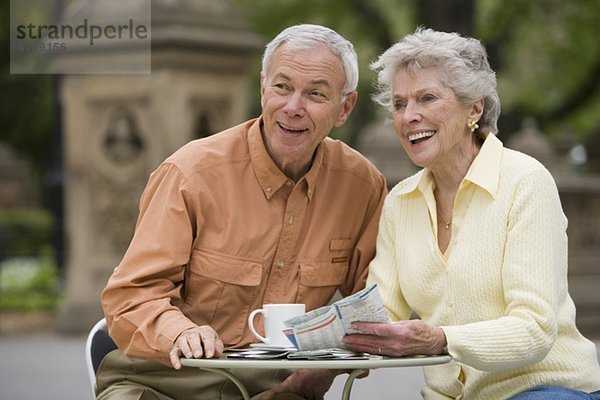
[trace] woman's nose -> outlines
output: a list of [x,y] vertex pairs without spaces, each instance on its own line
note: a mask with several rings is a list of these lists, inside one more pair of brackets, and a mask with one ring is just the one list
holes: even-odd
[[419,121],[423,118],[422,117],[420,110],[417,104],[413,101],[409,101],[406,106],[404,110],[403,117],[403,122],[408,124]]

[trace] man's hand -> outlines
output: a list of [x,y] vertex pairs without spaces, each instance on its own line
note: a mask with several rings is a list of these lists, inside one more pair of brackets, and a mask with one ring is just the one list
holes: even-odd
[[308,400],[322,400],[325,394],[331,386],[336,375],[342,371],[336,370],[314,369],[300,369],[291,374],[287,379],[277,386],[266,392],[260,400],[269,400],[273,398],[278,394],[285,393],[292,393]]
[[169,354],[170,360],[175,369],[181,369],[182,365],[179,359],[182,356],[186,358],[208,358],[219,357],[223,354],[224,347],[223,343],[219,338],[215,330],[207,324],[199,327],[189,329],[182,332],[176,340]]

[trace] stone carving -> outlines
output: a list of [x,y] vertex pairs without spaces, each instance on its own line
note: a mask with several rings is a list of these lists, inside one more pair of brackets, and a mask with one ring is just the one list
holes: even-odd
[[139,134],[139,129],[133,115],[126,111],[121,111],[110,123],[103,142],[103,145],[106,156],[113,162],[120,165],[133,162],[139,157],[144,148],[144,144]]
[[521,129],[509,138],[506,143],[506,147],[514,149],[533,156],[551,171],[554,172],[557,162],[555,152],[549,140],[539,129],[536,120],[532,118],[527,118],[522,121]]
[[124,253],[132,237],[138,212],[139,198],[143,190],[145,179],[145,171],[140,171],[136,176],[132,176],[129,185],[111,179],[102,174],[94,172],[90,177],[92,183],[91,187],[92,211],[95,228],[109,243],[96,242],[97,252]]
[[212,99],[204,99],[195,97],[190,102],[191,111],[195,117],[195,124],[193,127],[193,131],[194,138],[200,138],[209,136],[226,128],[226,124],[225,124],[227,112],[230,110],[230,106],[226,100]]
[[[130,102],[130,107],[120,105],[104,112],[107,117],[104,128],[100,127],[97,139],[92,142],[97,148],[91,150],[96,156],[89,172],[93,219],[95,227],[109,243],[97,243],[97,246],[108,248],[97,248],[99,252],[106,251],[121,253],[125,251],[131,239],[138,211],[138,202],[146,180],[147,170],[145,164],[146,133],[141,129],[133,106],[134,102]],[[97,109],[107,108],[105,104],[96,104]]]

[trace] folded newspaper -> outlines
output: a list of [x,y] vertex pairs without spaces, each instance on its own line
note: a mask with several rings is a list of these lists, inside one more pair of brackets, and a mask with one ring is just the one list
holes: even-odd
[[346,348],[342,340],[345,335],[356,333],[361,333],[351,328],[352,323],[357,321],[389,323],[390,319],[377,288],[376,284],[327,306],[322,307],[283,322],[287,328],[284,332],[288,338],[297,349],[303,351],[337,348],[342,349]]
[[326,349],[305,351],[285,350],[263,350],[249,348],[251,349],[232,349],[224,352],[224,357],[230,359],[250,359],[261,360],[278,359],[301,360],[362,360],[373,358],[374,356],[364,353],[359,353],[344,349]]

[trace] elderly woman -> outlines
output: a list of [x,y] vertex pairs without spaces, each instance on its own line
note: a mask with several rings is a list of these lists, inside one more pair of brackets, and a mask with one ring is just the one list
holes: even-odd
[[[380,223],[376,257],[370,264],[369,284],[377,283],[389,312],[397,322],[390,324],[356,323],[355,327],[365,334],[347,336],[345,344],[356,350],[393,356],[450,354],[454,360],[446,365],[425,367],[426,386],[421,390],[425,399],[600,399],[600,372],[595,345],[580,334],[575,325],[575,308],[567,287],[567,223],[552,176],[538,161],[524,154],[505,148],[496,135],[500,106],[495,76],[489,65],[485,49],[479,41],[456,34],[419,29],[388,49],[371,67],[378,72],[380,92],[374,99],[393,112],[393,126],[407,155],[423,170],[398,184],[387,196]],[[408,319],[413,312],[421,319]]]

